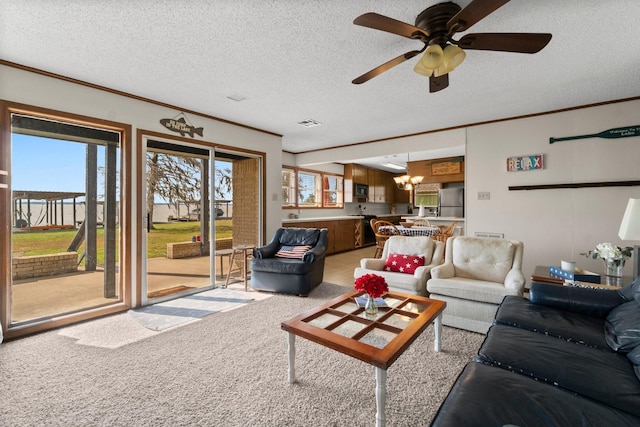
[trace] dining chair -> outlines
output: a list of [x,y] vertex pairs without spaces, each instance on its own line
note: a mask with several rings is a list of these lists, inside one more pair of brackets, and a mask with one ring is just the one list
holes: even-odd
[[446,250],[446,243],[449,237],[451,237],[454,235],[455,227],[457,223],[458,222],[454,221],[448,226],[444,227],[444,226],[440,228],[441,232],[432,236],[431,236],[434,240],[442,242],[445,244],[445,252]]
[[375,236],[376,242],[376,250],[373,258],[381,258],[384,249],[384,245],[387,240],[392,236],[401,234],[398,228],[392,223],[388,221],[380,220],[374,218],[370,220],[371,226]]
[[418,218],[413,220],[413,225],[416,226],[431,227],[431,224],[428,219],[424,218]]

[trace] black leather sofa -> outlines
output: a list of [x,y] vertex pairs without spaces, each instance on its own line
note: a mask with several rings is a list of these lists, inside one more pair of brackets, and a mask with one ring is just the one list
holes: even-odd
[[[279,228],[272,239],[267,245],[254,249],[251,265],[251,287],[255,290],[259,290],[293,294],[303,296],[309,295],[310,291],[322,282],[325,262],[325,256],[328,245],[328,230],[313,228]],[[283,247],[291,249],[296,254],[296,248],[310,247],[304,252],[294,258],[289,258],[277,255]]]
[[467,365],[454,384],[431,423],[433,427],[454,426],[640,426],[640,279],[619,291],[563,286],[533,282],[530,291],[530,300],[508,295],[499,307],[494,321],[475,359]]

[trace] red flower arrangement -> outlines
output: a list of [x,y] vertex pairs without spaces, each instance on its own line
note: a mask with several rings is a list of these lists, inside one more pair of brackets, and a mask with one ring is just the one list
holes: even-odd
[[365,274],[355,280],[355,289],[358,291],[363,291],[370,295],[373,298],[379,298],[389,290],[386,282],[384,277],[378,275],[372,274]]

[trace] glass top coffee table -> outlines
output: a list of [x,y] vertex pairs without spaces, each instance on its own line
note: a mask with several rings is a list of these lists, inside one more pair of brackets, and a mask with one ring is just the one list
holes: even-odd
[[290,383],[295,383],[295,337],[299,336],[375,366],[376,384],[376,426],[381,427],[386,424],[385,407],[387,370],[393,363],[430,324],[434,322],[435,332],[434,351],[440,351],[442,325],[441,318],[446,302],[423,297],[395,292],[390,292],[383,296],[387,307],[380,307],[376,315],[366,315],[364,308],[357,305],[354,298],[363,294],[355,290],[338,297],[282,323],[281,328],[287,332],[288,354],[288,379]]

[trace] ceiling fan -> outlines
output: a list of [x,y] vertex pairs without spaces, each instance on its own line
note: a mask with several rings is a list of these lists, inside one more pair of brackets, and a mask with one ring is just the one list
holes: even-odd
[[508,2],[510,0],[472,0],[464,9],[452,2],[443,2],[427,8],[417,16],[414,26],[376,13],[366,13],[353,20],[354,24],[395,34],[420,41],[424,43],[423,49],[409,51],[369,71],[353,80],[352,84],[361,84],[418,55],[425,52],[414,68],[414,71],[429,78],[431,94],[449,86],[448,73],[461,64],[467,54],[463,50],[485,50],[526,53],[535,53],[546,47],[553,35],[546,33],[476,33],[466,34],[458,40],[453,39],[454,33],[463,32]]

